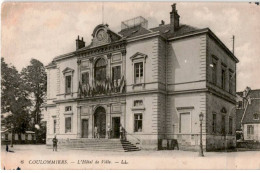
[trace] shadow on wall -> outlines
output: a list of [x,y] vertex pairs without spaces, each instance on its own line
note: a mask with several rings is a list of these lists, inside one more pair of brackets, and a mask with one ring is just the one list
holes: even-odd
[[167,47],[168,47],[167,51],[168,49],[167,62],[167,84],[171,84],[175,83],[175,79],[176,69],[180,69],[180,65],[177,58],[173,48],[171,44],[168,44]]
[[[167,109],[166,111],[167,115],[167,119],[169,120],[166,126],[166,133],[170,134],[165,137],[168,139],[176,139],[177,136],[174,137],[175,132],[178,121],[177,116],[172,116],[174,115],[178,114],[177,113],[175,106],[175,100],[171,97],[167,97]],[[169,84],[173,84],[175,83],[175,79],[176,69],[180,69],[180,65],[177,58],[174,50],[171,44],[168,44],[167,47],[168,54],[167,57],[167,82],[165,83]]]

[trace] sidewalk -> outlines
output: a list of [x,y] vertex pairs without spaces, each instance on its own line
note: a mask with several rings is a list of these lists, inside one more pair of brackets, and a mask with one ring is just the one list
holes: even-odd
[[204,157],[199,157],[197,152],[183,151],[175,150],[151,151],[123,152],[92,151],[82,150],[70,150],[62,149],[57,152],[53,152],[51,149],[47,149],[45,145],[15,145],[14,148],[9,148],[15,152],[13,153],[5,151],[5,146],[1,146],[1,170],[5,166],[6,169],[14,169],[19,166],[22,169],[260,169],[260,151],[214,152],[206,152]]

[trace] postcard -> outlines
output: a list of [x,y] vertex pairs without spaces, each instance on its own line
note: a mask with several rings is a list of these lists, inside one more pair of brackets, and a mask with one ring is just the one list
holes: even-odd
[[133,170],[202,169],[260,169],[260,80],[259,76],[260,52],[260,7],[259,2],[2,2],[1,29],[1,170]]

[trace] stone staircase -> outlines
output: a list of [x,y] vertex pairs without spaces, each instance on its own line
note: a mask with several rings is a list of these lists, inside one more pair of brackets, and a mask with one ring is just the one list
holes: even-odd
[[[109,151],[126,152],[137,151],[141,150],[134,145],[129,142],[130,141],[115,139],[86,139],[82,138],[80,139],[71,139],[63,141],[60,141],[59,139],[58,148],[67,148],[77,150],[83,150],[102,151]],[[52,145],[47,145],[47,148],[52,148]]]

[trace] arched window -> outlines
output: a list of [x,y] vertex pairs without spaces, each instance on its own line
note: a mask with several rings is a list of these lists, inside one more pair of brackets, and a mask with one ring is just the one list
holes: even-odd
[[104,81],[106,78],[106,62],[103,58],[99,58],[101,59],[98,59],[95,65],[95,80],[100,81]]

